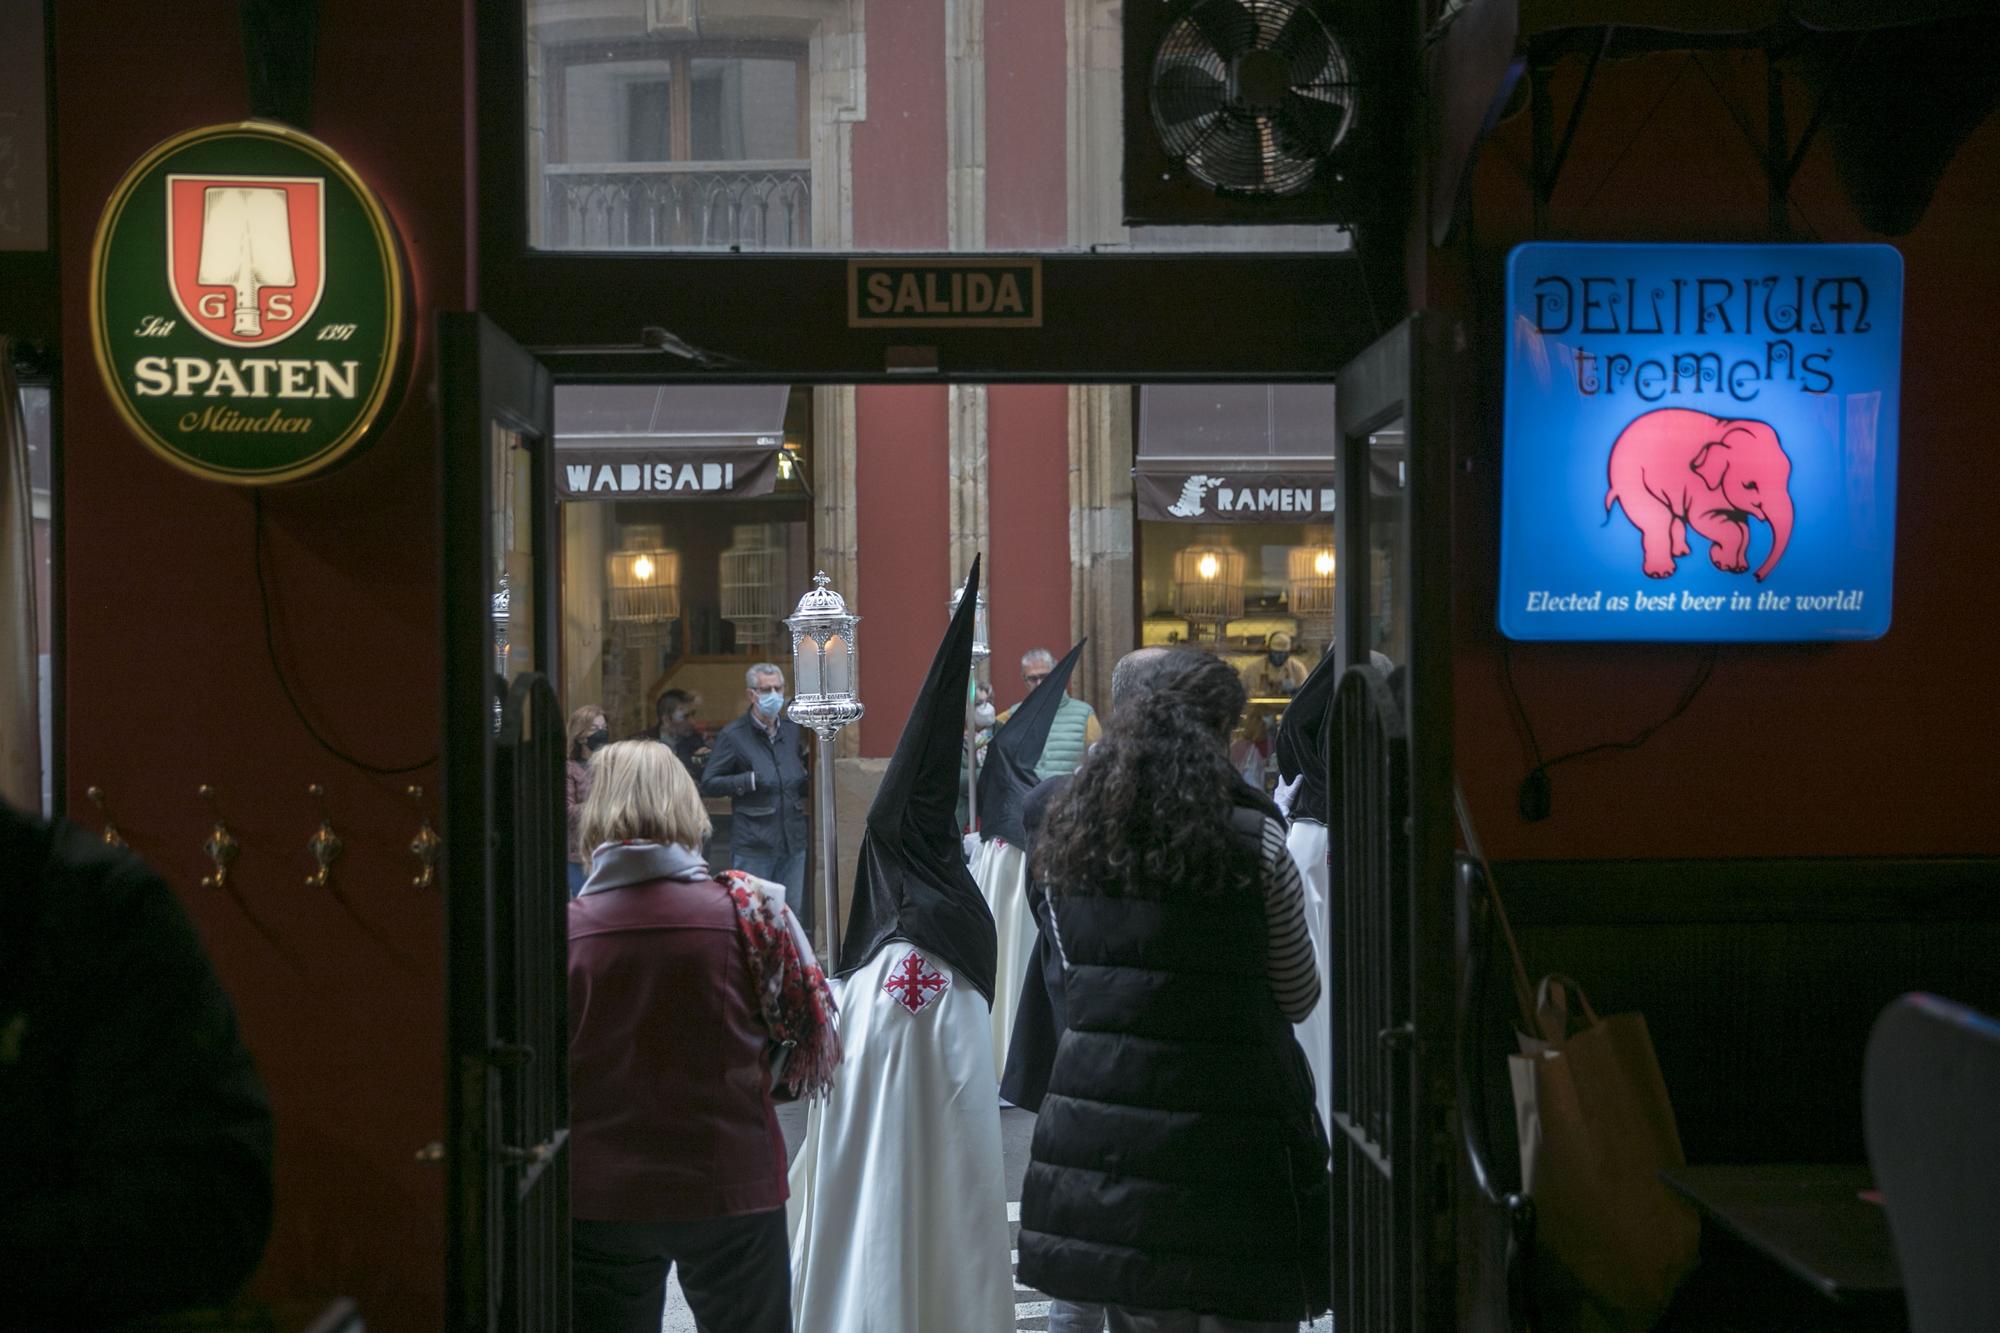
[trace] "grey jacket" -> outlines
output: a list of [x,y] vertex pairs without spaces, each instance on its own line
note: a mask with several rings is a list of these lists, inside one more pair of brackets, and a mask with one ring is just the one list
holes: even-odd
[[747,712],[720,729],[698,784],[704,796],[732,798],[731,852],[793,854],[807,849],[808,825],[806,804],[808,785],[802,729],[788,719],[780,718],[775,741]]

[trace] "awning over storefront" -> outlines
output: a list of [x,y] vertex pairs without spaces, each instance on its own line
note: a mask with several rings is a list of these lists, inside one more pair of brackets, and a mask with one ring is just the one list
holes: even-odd
[[562,386],[555,391],[557,493],[565,499],[739,499],[770,494],[777,480],[788,387],[776,386]]
[[1193,522],[1330,522],[1334,511],[1336,421],[1332,385],[1178,385],[1141,388],[1134,476],[1140,519]]

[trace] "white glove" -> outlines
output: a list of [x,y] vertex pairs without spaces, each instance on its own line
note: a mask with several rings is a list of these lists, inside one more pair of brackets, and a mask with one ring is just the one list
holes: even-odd
[[979,850],[982,841],[980,835],[973,833],[965,833],[962,842],[963,853],[968,865],[974,860]]
[[1286,818],[1290,819],[1293,802],[1303,783],[1303,773],[1288,783],[1281,779],[1276,788],[1274,796],[1275,803]]

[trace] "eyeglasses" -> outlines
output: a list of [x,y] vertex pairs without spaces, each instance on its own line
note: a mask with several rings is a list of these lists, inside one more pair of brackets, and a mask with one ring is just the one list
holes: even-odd
[[1045,672],[1040,674],[1030,674],[1023,672],[1023,679],[1031,688],[1038,685],[1047,678],[1050,673]]

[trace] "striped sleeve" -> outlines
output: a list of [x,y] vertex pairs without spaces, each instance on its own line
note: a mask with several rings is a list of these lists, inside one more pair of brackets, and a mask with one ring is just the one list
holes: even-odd
[[1320,984],[1305,916],[1305,891],[1301,875],[1288,847],[1283,823],[1266,817],[1262,825],[1261,857],[1268,945],[1267,976],[1277,1006],[1288,1020],[1297,1023],[1309,1016],[1320,998]]

